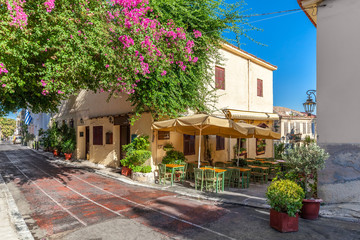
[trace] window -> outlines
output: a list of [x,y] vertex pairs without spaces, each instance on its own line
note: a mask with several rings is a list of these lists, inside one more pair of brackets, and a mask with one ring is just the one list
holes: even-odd
[[307,133],[310,134],[311,134],[311,123],[309,123],[311,122],[307,123]]
[[183,135],[184,143],[184,155],[194,155],[195,153],[195,136],[191,135],[187,135],[185,134]]
[[266,143],[265,139],[256,139],[256,155],[266,154],[265,153],[266,147]]
[[262,97],[263,97],[263,80],[259,79],[257,79],[257,96]]
[[217,151],[222,150],[226,149],[225,148],[225,138],[220,136],[216,136],[216,149]]
[[225,69],[220,67],[217,67],[216,65],[215,70],[215,87],[216,89],[220,89],[225,90]]
[[288,122],[284,122],[284,126],[283,124],[284,128],[284,135],[288,134]]
[[297,122],[296,125],[296,132],[297,134],[301,133],[300,130],[300,122]]
[[170,139],[170,132],[168,131],[159,131],[158,134],[158,140],[166,140]]
[[101,126],[94,126],[93,129],[93,145],[103,145],[103,127]]
[[107,132],[106,135],[106,144],[113,144],[113,133],[111,132]]
[[303,128],[302,133],[305,134],[306,134],[306,123],[303,123]]

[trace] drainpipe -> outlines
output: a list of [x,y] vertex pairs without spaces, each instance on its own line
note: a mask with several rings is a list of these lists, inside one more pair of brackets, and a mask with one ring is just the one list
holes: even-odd
[[250,111],[250,61],[248,58],[248,111]]

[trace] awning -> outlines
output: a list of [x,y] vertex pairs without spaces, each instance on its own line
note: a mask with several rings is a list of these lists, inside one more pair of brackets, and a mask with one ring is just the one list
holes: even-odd
[[227,109],[222,111],[224,111],[224,112],[228,117],[229,118],[233,120],[279,120],[279,115],[274,113],[256,112],[245,111],[239,110],[233,110]]

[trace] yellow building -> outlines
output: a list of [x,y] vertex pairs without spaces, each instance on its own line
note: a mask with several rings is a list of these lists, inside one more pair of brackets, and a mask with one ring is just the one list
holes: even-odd
[[[167,143],[172,143],[177,151],[184,152],[189,161],[197,160],[198,143],[197,136],[187,136],[174,132],[158,132],[151,129],[153,121],[151,114],[146,113],[131,126],[128,120],[132,112],[132,108],[125,95],[117,98],[113,98],[107,103],[107,93],[94,93],[82,90],[79,94],[62,103],[57,114],[53,118],[56,122],[73,123],[77,133],[77,148],[75,156],[79,159],[88,159],[93,162],[114,167],[119,166],[119,160],[125,155],[121,150],[121,146],[128,143],[138,135],[150,135],[152,157],[149,161],[154,165],[160,163],[165,153],[163,146]],[[213,115],[232,119],[236,121],[242,121],[259,126],[272,128],[274,120],[279,120],[278,114],[273,114],[273,72],[277,67],[234,46],[226,43],[222,45],[222,49],[219,50],[224,59],[222,66],[214,66],[215,77],[213,83],[219,98],[213,109]],[[234,158],[234,147],[238,142],[247,150],[243,152],[242,157],[273,157],[273,140],[263,140],[249,139],[242,141],[235,139],[226,139],[214,136],[209,136],[204,139],[202,149],[210,149],[206,152],[211,154],[212,161],[227,161]],[[257,150],[257,145],[261,146]]]

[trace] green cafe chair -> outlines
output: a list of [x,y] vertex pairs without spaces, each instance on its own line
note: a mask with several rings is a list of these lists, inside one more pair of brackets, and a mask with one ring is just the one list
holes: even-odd
[[213,170],[208,169],[204,170],[204,176],[205,190],[208,191],[212,190],[216,190],[217,186],[217,182],[214,170]]
[[171,182],[172,174],[173,173],[166,172],[166,165],[161,163],[159,164],[158,165],[159,173],[159,177],[160,185],[162,182],[165,186],[166,183],[166,180],[170,180]]
[[199,186],[201,192],[204,186],[203,183],[204,185],[204,172],[203,170],[198,168],[194,168],[194,172],[195,184],[195,189],[196,191]]

